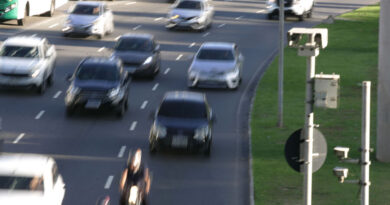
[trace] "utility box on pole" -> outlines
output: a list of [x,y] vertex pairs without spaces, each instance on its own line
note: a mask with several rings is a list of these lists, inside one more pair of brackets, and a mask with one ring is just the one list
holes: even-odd
[[315,106],[317,107],[330,108],[335,109],[338,107],[339,91],[339,84],[340,76],[335,74],[318,74],[316,76],[315,74],[314,97]]

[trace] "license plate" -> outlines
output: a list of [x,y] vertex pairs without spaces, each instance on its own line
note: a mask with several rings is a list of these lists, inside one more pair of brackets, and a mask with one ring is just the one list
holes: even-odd
[[92,109],[98,109],[100,107],[101,103],[101,101],[99,100],[88,100],[85,106],[85,108]]
[[187,147],[188,143],[188,138],[184,136],[174,136],[172,139],[172,146],[175,147],[181,147],[179,148]]

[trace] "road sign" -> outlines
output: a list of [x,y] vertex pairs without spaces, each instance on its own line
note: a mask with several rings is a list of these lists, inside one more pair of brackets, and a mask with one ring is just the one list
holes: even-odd
[[[287,162],[294,170],[298,172],[302,172],[301,165],[303,165],[304,161],[303,155],[304,151],[302,146],[304,142],[303,137],[301,137],[302,129],[300,129],[291,134],[286,142],[285,147],[285,157]],[[313,173],[320,169],[325,161],[327,154],[327,144],[325,139],[322,133],[318,129],[314,129],[313,138],[314,138],[313,145]]]

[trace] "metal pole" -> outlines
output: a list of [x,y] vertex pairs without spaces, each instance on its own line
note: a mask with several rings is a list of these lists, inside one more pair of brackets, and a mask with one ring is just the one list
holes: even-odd
[[278,80],[278,127],[283,127],[283,92],[284,72],[284,40],[285,36],[284,31],[284,0],[278,0],[279,2],[279,33],[280,37],[279,48],[279,59]]
[[362,114],[362,135],[361,166],[361,181],[362,185],[361,198],[361,205],[369,205],[369,190],[370,182],[369,178],[370,156],[370,102],[371,82],[369,81],[363,81],[363,91]]
[[[311,205],[312,199],[312,165],[313,143],[313,137],[314,117],[313,106],[314,98],[313,93],[314,87],[315,65],[315,56],[307,57],[306,91],[305,122],[305,150],[304,157],[305,161],[304,168],[304,188],[303,192],[304,198],[304,205]],[[312,39],[310,35],[308,39]]]

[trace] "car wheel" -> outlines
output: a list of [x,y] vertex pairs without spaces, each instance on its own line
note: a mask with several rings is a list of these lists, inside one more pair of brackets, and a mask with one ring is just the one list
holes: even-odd
[[150,154],[155,154],[157,151],[156,145],[152,142],[149,142],[149,150]]
[[267,14],[267,18],[270,20],[273,20],[274,16],[272,13],[268,13],[270,14]]
[[54,15],[55,7],[55,2],[56,1],[52,0],[51,4],[50,9],[45,15],[45,16],[52,17]]
[[54,76],[53,71],[49,76],[47,80],[47,82],[48,86],[52,86],[54,82]]
[[104,38],[105,30],[102,34],[98,34],[97,37],[99,39],[103,39]]
[[299,21],[303,21],[304,19],[304,14],[299,16],[298,17]]
[[211,139],[208,144],[206,149],[204,151],[204,155],[208,157],[210,156],[211,152]]
[[124,100],[120,105],[120,106],[117,111],[117,115],[120,119],[121,118],[124,116],[126,109],[126,104],[125,106],[126,102]]
[[68,106],[67,105],[66,109],[65,113],[66,111],[66,116],[69,117],[73,115],[75,111],[75,108],[71,107],[72,106]]
[[37,90],[38,94],[43,95],[46,89],[47,84],[47,80],[43,80],[40,86],[38,86]]
[[26,20],[28,15],[28,7],[27,4],[25,8],[24,17],[22,19],[18,19],[17,22],[18,25],[21,26],[25,25],[26,24]]

